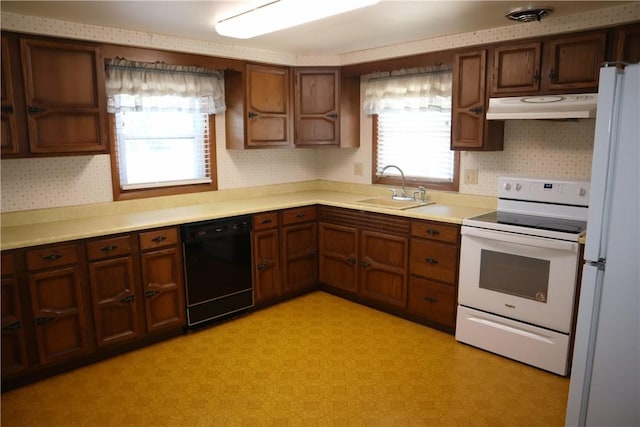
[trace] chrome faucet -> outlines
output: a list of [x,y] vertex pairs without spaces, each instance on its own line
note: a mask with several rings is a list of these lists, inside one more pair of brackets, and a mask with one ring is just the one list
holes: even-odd
[[400,172],[402,180],[402,192],[400,196],[397,196],[396,193],[395,189],[392,189],[393,193],[392,198],[396,200],[412,200],[412,197],[408,197],[406,194],[405,183],[405,177],[403,172],[398,166],[394,165],[387,165],[382,169],[381,176],[382,177],[384,176],[384,172],[389,168],[394,168],[396,169]]

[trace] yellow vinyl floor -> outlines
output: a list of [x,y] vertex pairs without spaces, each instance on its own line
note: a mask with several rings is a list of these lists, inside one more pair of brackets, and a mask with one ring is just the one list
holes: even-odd
[[31,426],[403,426],[563,426],[569,380],[456,342],[453,336],[348,301],[322,292],[315,292],[242,317],[1,394],[1,427]]

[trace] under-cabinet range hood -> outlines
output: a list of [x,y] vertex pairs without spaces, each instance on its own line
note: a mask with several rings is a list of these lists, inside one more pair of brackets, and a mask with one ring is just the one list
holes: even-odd
[[490,98],[489,103],[489,107],[486,116],[487,120],[532,119],[566,119],[595,118],[597,103],[597,93],[586,93],[584,94],[570,94],[497,98]]

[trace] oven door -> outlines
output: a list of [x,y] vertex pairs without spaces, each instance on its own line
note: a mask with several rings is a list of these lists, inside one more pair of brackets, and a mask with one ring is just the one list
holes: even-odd
[[463,226],[461,231],[462,235],[458,301],[461,305],[529,323],[564,333],[570,332],[578,265],[578,243],[500,231],[496,231]]

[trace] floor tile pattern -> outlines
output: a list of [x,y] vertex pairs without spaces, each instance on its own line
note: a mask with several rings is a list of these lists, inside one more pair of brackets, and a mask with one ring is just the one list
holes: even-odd
[[458,343],[449,335],[319,291],[185,336],[123,355],[2,394],[1,399],[1,426],[275,426],[562,426],[569,384],[567,379]]

